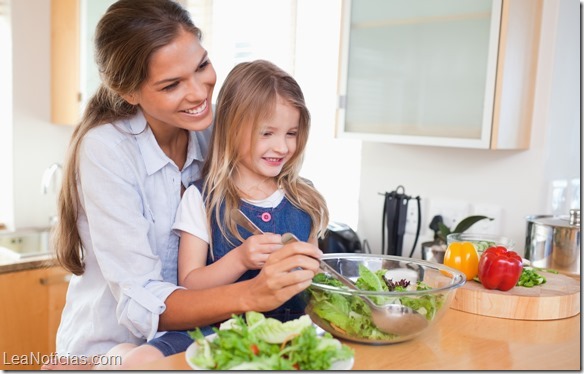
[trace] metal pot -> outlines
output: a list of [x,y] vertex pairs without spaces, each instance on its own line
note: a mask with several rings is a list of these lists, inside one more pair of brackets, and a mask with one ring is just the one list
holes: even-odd
[[526,217],[527,223],[525,253],[525,258],[531,261],[532,265],[536,267],[549,268],[568,273],[580,274],[580,254],[581,250],[580,217],[580,209],[572,209],[569,216],[534,215]]
[[442,264],[444,262],[444,258],[445,252],[447,248],[447,245],[436,241],[430,242],[425,242],[421,244],[422,248],[422,259],[425,260]]

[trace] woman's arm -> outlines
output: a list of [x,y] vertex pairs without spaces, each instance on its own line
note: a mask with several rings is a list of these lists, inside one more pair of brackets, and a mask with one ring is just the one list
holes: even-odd
[[[112,295],[101,292],[91,295],[95,299],[82,301],[100,306],[86,318],[111,319],[117,322],[111,326],[123,326],[136,337],[150,339],[156,334],[160,315],[165,309],[165,299],[179,287],[163,278],[164,264],[162,258],[165,245],[155,248],[156,243],[162,243],[168,237],[171,208],[165,205],[166,200],[153,198],[152,192],[170,190],[171,186],[161,173],[148,174],[134,141],[128,141],[124,133],[110,126],[102,126],[94,132],[88,133],[82,144],[79,157],[79,175],[80,207],[78,226],[85,250],[87,269],[80,284],[75,284],[76,298],[107,286]],[[154,135],[146,131],[136,137],[139,145],[147,145]],[[152,190],[147,186],[154,186]]]
[[[222,321],[229,318],[234,314],[239,314],[249,311],[265,312],[276,308],[309,286],[314,275],[318,272],[320,259],[322,252],[314,245],[302,242],[286,244],[282,249],[273,252],[259,274],[253,279],[213,288],[201,290],[189,290],[179,289],[170,294],[166,300],[166,309],[160,316],[159,330],[189,329]],[[291,271],[299,266],[302,270]]]

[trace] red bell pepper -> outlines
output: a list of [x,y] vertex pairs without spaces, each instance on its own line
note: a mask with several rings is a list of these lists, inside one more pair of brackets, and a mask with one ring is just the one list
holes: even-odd
[[516,285],[521,275],[523,270],[521,257],[515,252],[509,251],[503,246],[489,247],[482,255],[479,262],[478,277],[483,286],[488,289],[497,289],[503,291],[509,290]]

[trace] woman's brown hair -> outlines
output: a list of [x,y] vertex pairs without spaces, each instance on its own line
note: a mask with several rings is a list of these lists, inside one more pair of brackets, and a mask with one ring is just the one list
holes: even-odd
[[78,230],[77,223],[79,204],[79,195],[77,187],[78,155],[81,142],[88,131],[97,126],[130,117],[137,113],[137,108],[124,100],[121,96],[136,92],[147,78],[149,65],[151,57],[156,51],[172,42],[181,30],[185,30],[201,38],[201,32],[193,23],[188,12],[176,2],[171,0],[119,0],[110,6],[97,25],[95,35],[95,57],[102,83],[88,103],[80,122],[73,132],[64,166],[64,176],[58,202],[58,211],[59,221],[53,232],[53,246],[56,252],[57,259],[64,268],[79,276],[84,273],[83,246]]

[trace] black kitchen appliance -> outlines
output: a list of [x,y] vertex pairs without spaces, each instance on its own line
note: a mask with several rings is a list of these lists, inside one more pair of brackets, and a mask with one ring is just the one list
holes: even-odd
[[417,205],[418,222],[413,247],[408,257],[412,257],[420,234],[421,215],[420,196],[415,197],[406,195],[404,186],[399,185],[396,190],[382,194],[384,198],[382,221],[382,254],[387,255],[391,255],[402,256],[403,239],[405,232],[408,204],[410,200],[417,200]]
[[362,252],[362,246],[359,238],[356,232],[352,230],[349,226],[343,223],[331,222],[327,227],[324,238],[319,238],[318,243],[321,250],[325,253],[349,253]]

